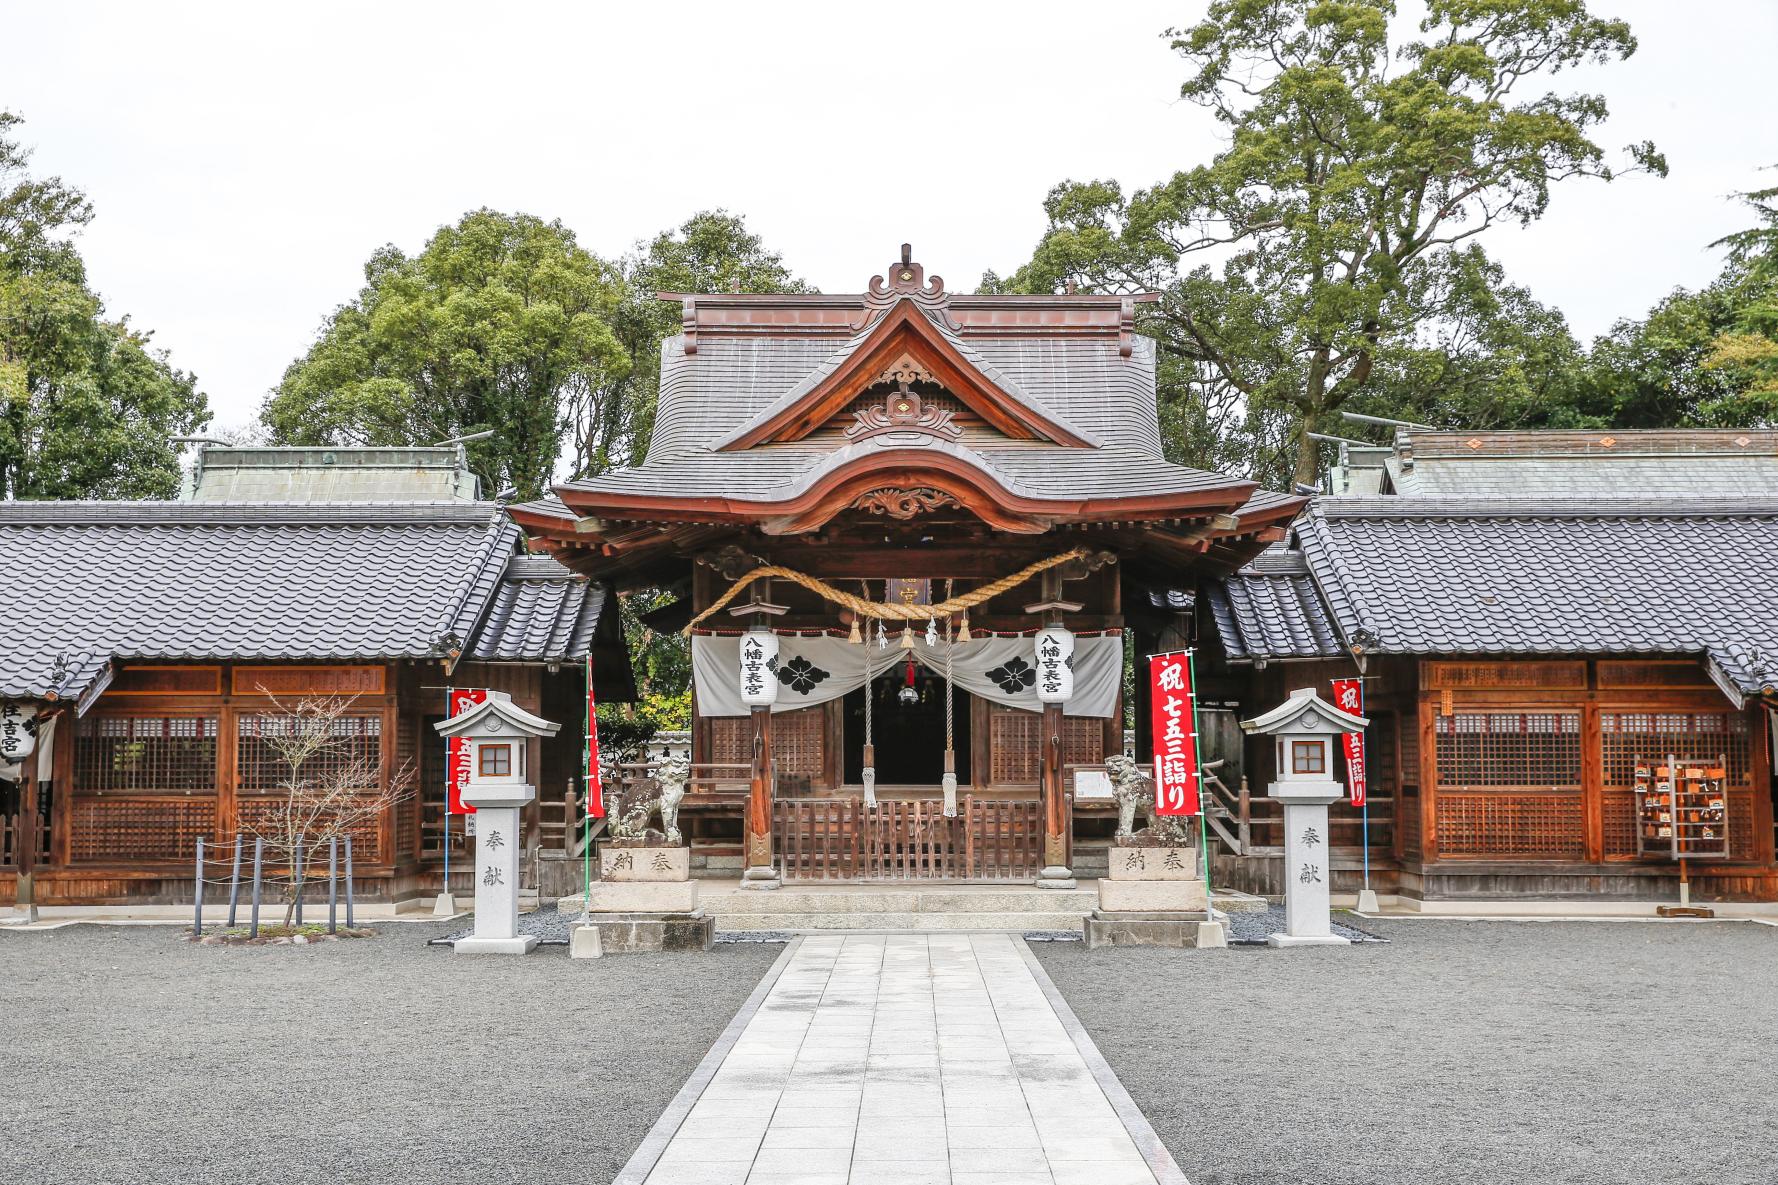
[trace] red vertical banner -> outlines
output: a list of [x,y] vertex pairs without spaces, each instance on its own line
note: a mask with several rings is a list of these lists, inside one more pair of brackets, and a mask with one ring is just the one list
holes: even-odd
[[[474,813],[475,808],[462,802],[461,793],[469,778],[466,738],[450,737],[447,744],[447,813],[454,815]],[[453,718],[487,700],[489,693],[486,689],[454,688],[449,691],[447,709],[449,716]]]
[[585,667],[586,680],[584,782],[587,813],[589,818],[605,818],[606,812],[603,797],[603,792],[592,663],[590,654]]
[[[1342,737],[1351,805],[1361,807],[1365,805],[1367,788],[1364,738],[1362,733],[1347,733]],[[1331,681],[1335,705],[1342,710],[1355,715],[1363,715],[1362,680],[1354,678]]]
[[1153,655],[1149,660],[1154,760],[1155,814],[1165,816],[1188,816],[1200,813],[1195,727],[1195,707],[1189,652]]

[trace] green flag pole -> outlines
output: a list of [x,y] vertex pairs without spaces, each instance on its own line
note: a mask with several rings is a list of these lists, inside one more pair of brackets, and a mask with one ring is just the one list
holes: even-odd
[[591,808],[592,781],[591,754],[595,733],[592,692],[593,686],[592,657],[590,647],[584,666],[585,681],[584,694],[585,729],[582,748],[583,780],[582,816],[575,824],[581,829],[583,844],[583,915],[588,912],[590,903]]
[[1209,831],[1207,821],[1209,806],[1204,790],[1203,763],[1204,759],[1199,732],[1199,711],[1194,648],[1188,648],[1186,652],[1187,666],[1191,690],[1193,750],[1196,768],[1194,772],[1199,800],[1200,835],[1207,913],[1213,920],[1214,912],[1211,890],[1211,865],[1209,847]]

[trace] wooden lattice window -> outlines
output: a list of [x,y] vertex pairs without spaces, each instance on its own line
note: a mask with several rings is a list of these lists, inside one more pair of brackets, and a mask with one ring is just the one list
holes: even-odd
[[1041,714],[995,705],[990,710],[990,783],[994,785],[1035,785],[1041,777]]
[[1440,791],[1471,789],[1580,789],[1581,780],[1581,716],[1574,712],[1462,712],[1436,718],[1436,765]]
[[1104,722],[1101,718],[1085,717],[1064,717],[1063,736],[1063,761],[1065,765],[1098,765],[1104,761]]
[[192,858],[198,837],[217,838],[216,803],[214,797],[116,797],[80,796],[73,801],[71,813],[70,856],[77,863],[124,863],[165,860],[186,863]]
[[81,722],[75,746],[75,790],[81,794],[210,794],[216,789],[218,718],[213,716],[113,716],[93,716]]
[[1735,858],[1754,857],[1751,739],[1747,716],[1731,712],[1604,712],[1600,714],[1603,778],[1604,851],[1609,858],[1636,856],[1633,781],[1636,756],[1663,763],[1668,753],[1697,764],[1714,764],[1718,756],[1726,756],[1730,853]]
[[1441,791],[1436,800],[1436,836],[1440,856],[1504,859],[1583,859],[1585,854],[1582,796],[1577,793],[1537,793],[1531,792],[1446,794]]
[[[782,777],[805,779],[815,783],[824,783],[825,773],[827,724],[825,706],[817,706],[777,714],[772,717],[773,754],[776,771]],[[748,745],[751,753],[751,738],[749,734]]]
[[1585,856],[1580,716],[1579,712],[1462,712],[1436,718],[1435,756],[1438,779],[1434,826],[1439,856],[1505,859],[1581,859]]
[[[826,709],[824,705],[773,714],[771,720],[774,766],[779,776],[808,780],[813,783],[824,783],[826,754]],[[724,764],[747,764],[753,761],[754,726],[750,717],[710,717],[712,762]]]
[[[270,741],[295,733],[297,729],[312,726],[294,717],[282,715],[243,716],[238,722],[237,775],[242,794],[277,794],[289,777],[289,767]],[[340,743],[325,746],[304,766],[304,776],[316,780],[365,762],[369,770],[381,771],[381,716],[343,716],[329,723],[330,732]]]

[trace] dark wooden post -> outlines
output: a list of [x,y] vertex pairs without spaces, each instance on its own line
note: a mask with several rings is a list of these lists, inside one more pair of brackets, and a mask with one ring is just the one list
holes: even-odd
[[770,706],[757,706],[750,709],[754,736],[749,796],[744,818],[744,863],[743,886],[751,888],[776,888],[778,881],[773,860],[772,814],[773,800],[772,722]]
[[[775,890],[780,884],[773,858],[773,802],[775,794],[772,748],[772,715],[770,705],[757,705],[750,709],[753,730],[752,761],[748,802],[744,814],[744,847],[742,888]],[[769,601],[770,579],[761,579],[750,585],[748,602],[730,608],[729,614],[749,621],[753,627],[766,628],[771,618],[783,615],[787,610],[785,606],[773,604]]]
[[[1043,842],[1043,868],[1037,881],[1041,888],[1074,888],[1076,883],[1069,865],[1071,814],[1064,779],[1064,711],[1062,703],[1044,704],[1040,734],[1040,800],[1044,831]],[[1040,602],[1025,607],[1025,613],[1039,616],[1049,625],[1062,626],[1066,612],[1079,612],[1083,605],[1062,600],[1062,570],[1052,569],[1042,574]]]
[[1041,737],[1043,746],[1040,785],[1044,822],[1044,861],[1046,876],[1052,868],[1067,871],[1067,828],[1063,762],[1064,752],[1064,713],[1062,703],[1044,704]]
[[40,857],[39,840],[42,831],[39,816],[38,752],[34,751],[24,759],[22,766],[15,835],[15,859],[17,871],[15,882],[15,908],[28,924],[39,920],[35,898],[35,867]]

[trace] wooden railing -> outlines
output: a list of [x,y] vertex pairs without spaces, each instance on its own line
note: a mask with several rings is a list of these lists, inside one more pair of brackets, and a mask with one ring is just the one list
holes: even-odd
[[945,817],[939,800],[882,800],[872,809],[856,798],[785,800],[774,805],[774,836],[779,873],[789,880],[1030,880],[1041,871],[1043,824],[1041,804],[1034,800],[981,799],[966,794],[955,817]]

